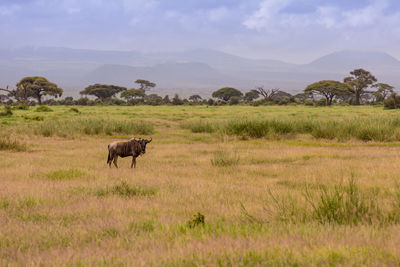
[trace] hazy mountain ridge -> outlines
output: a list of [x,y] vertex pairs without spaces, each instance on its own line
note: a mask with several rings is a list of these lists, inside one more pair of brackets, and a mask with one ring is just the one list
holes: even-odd
[[223,86],[233,86],[243,90],[248,90],[257,85],[264,85],[268,87],[278,87],[285,91],[299,92],[308,84],[318,80],[327,79],[340,80],[352,70],[361,67],[371,71],[381,81],[399,87],[400,61],[386,53],[376,52],[342,51],[333,53],[317,59],[307,64],[293,64],[275,60],[261,60],[249,59],[214,50],[201,49],[183,52],[171,53],[142,53],[135,51],[103,51],[80,49],[45,47],[27,47],[11,50],[0,50],[0,86],[14,85],[21,77],[35,75],[42,75],[55,82],[65,89],[65,95],[74,95],[88,85],[94,83],[104,83],[115,84],[128,87],[134,87],[134,81],[139,78],[147,79],[157,83],[158,90],[168,89],[194,91],[205,94]]

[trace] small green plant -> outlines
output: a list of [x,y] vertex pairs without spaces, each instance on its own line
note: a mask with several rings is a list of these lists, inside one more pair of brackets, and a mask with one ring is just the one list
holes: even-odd
[[5,209],[9,207],[10,205],[10,201],[5,197],[1,197],[0,200],[0,207],[1,209]]
[[128,198],[136,196],[151,196],[156,194],[156,190],[153,188],[144,188],[137,186],[132,186],[127,183],[127,182],[124,181],[119,184],[103,189],[98,189],[94,194],[100,197],[110,195],[119,195],[119,196]]
[[78,111],[80,110],[74,107],[72,107],[72,109],[71,107],[69,111],[80,114],[82,112]]
[[13,115],[13,113],[11,109],[11,106],[7,105],[4,106],[4,111],[2,112],[0,112],[0,116],[9,116]]
[[205,224],[205,216],[199,212],[198,213],[194,215],[192,219],[187,222],[187,227],[192,228],[194,228],[200,226],[204,226]]
[[213,166],[222,167],[235,166],[239,164],[240,158],[237,154],[238,153],[234,153],[223,150],[219,150],[215,152],[213,158],[211,159],[211,163]]
[[31,116],[25,115],[22,117],[26,120],[35,121],[43,121],[44,119],[44,117],[39,115]]
[[35,111],[36,112],[53,112],[53,110],[47,106],[40,106],[36,108]]
[[13,108],[15,109],[20,110],[27,110],[30,108],[26,105],[21,103],[17,105]]

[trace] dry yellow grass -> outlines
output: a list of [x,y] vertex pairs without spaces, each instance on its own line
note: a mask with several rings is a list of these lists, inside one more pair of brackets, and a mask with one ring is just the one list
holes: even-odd
[[[352,176],[363,191],[373,193],[378,199],[383,211],[389,210],[400,176],[400,147],[383,143],[316,141],[308,137],[277,141],[261,139],[243,141],[235,138],[193,133],[181,128],[175,121],[162,119],[169,111],[157,111],[161,114],[147,120],[156,124],[153,142],[148,145],[147,154],[137,159],[137,169],[130,169],[130,159],[119,159],[120,170],[106,166],[107,144],[119,137],[93,137],[83,136],[72,139],[55,137],[48,138],[20,133],[14,136],[28,144],[28,152],[0,151],[0,265],[128,265],[181,266],[306,265],[400,265],[400,237],[396,234],[400,229],[397,223],[348,225],[322,224],[312,220],[305,222],[285,222],[275,218],[270,192],[277,197],[291,196],[299,205],[305,205],[304,192],[311,189],[317,195],[320,184],[330,187],[347,182]],[[102,194],[106,191],[124,183],[148,192],[142,195],[127,195],[116,193]],[[219,166],[211,163],[218,151],[239,158],[238,163]],[[192,228],[187,227],[187,222],[198,212],[205,215],[205,225]],[[242,208],[242,203],[248,213],[261,223],[249,220]]]

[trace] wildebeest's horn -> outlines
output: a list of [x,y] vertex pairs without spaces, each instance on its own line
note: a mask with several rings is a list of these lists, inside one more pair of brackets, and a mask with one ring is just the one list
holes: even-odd
[[150,143],[152,141],[152,137],[151,136],[150,140],[146,140],[146,143]]

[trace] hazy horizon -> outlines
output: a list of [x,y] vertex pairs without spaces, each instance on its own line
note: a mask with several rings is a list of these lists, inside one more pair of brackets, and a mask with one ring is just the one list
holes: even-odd
[[132,0],[107,1],[103,0],[3,0],[0,4],[0,33],[2,37],[1,50],[27,46],[61,47],[81,49],[121,51],[160,52],[178,52],[199,49],[211,49],[251,59],[271,59],[300,64],[308,63],[320,57],[336,51],[348,50],[363,51],[378,51],[387,53],[399,59],[400,53],[398,46],[400,39],[400,2],[393,0],[358,0],[354,1],[334,0],[321,1],[315,0],[256,0],[252,1],[238,0],[204,1],[188,0],[184,1]]

